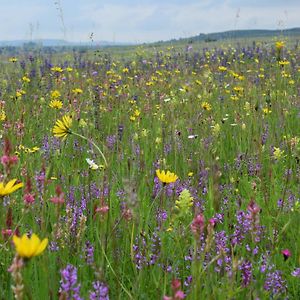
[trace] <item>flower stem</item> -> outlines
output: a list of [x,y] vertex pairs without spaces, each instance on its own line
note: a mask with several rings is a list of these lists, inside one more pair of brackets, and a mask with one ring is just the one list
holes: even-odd
[[72,134],[81,138],[87,141],[93,145],[95,147],[102,157],[104,161],[105,165],[106,168],[108,165],[107,161],[103,153],[99,147],[90,139],[82,135],[72,131]]

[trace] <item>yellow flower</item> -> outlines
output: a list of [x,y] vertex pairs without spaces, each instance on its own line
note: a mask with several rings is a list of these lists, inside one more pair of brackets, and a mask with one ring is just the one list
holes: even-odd
[[23,94],[24,96],[26,93],[27,92],[21,89],[19,90],[17,90],[16,93],[16,98],[21,98]]
[[137,117],[141,116],[140,115],[140,112],[137,108],[134,112],[134,116]]
[[275,44],[275,46],[277,50],[281,50],[285,45],[286,44],[282,41],[277,41]]
[[23,187],[23,183],[22,182],[15,185],[15,183],[17,179],[11,179],[5,186],[3,182],[0,182],[0,196],[2,197],[10,194],[22,187]]
[[272,111],[267,107],[266,107],[262,109],[263,113],[266,115],[271,113]]
[[221,128],[219,124],[218,123],[213,126],[212,127],[212,131],[213,135],[218,136],[220,132]]
[[193,205],[193,198],[190,193],[187,189],[185,189],[180,193],[178,201],[177,199],[176,202],[176,208],[179,212],[181,215],[185,215],[189,213],[191,205],[192,207]]
[[87,126],[88,125],[85,119],[80,119],[79,123],[79,127],[82,127],[83,128]]
[[11,57],[10,59],[9,57],[9,62],[13,62],[14,63],[18,61],[19,60],[15,57]]
[[55,90],[51,92],[51,97],[52,99],[56,99],[60,97],[61,95],[61,93],[57,90]]
[[60,120],[57,120],[55,125],[52,130],[53,133],[55,137],[58,137],[64,139],[70,134],[72,133],[70,129],[72,125],[72,119],[70,116],[66,115]]
[[166,184],[175,182],[178,178],[178,177],[175,173],[171,173],[170,171],[165,172],[164,170],[162,171],[161,172],[158,168],[156,171],[156,174],[158,178],[162,183]]
[[13,237],[13,241],[15,245],[17,254],[21,257],[29,259],[30,258],[38,255],[42,253],[46,248],[48,243],[48,239],[46,238],[41,241],[37,235],[33,233],[29,239],[26,234],[23,234],[23,236],[19,237],[15,235]]
[[203,109],[209,111],[212,109],[211,105],[207,102],[202,102],[201,106],[202,108]]
[[0,121],[5,121],[6,119],[6,114],[4,110],[1,110],[0,113]]
[[285,65],[289,65],[290,63],[290,62],[285,60],[281,60],[277,63],[279,63],[279,65],[284,66]]
[[51,108],[57,109],[61,109],[63,105],[63,103],[59,100],[55,99],[51,101],[49,105]]
[[51,70],[51,71],[61,73],[63,72],[63,69],[61,67],[55,66],[56,67],[52,67]]
[[223,66],[220,66],[218,67],[219,71],[223,72],[227,71],[227,68]]
[[23,76],[22,79],[23,81],[29,83],[31,81],[30,78],[26,77],[28,76]]
[[76,88],[72,90],[73,93],[77,95],[80,94],[84,93],[83,92],[83,90],[79,88]]
[[279,149],[281,148],[274,147],[273,155],[276,160],[277,160],[281,159],[284,155],[284,150]]

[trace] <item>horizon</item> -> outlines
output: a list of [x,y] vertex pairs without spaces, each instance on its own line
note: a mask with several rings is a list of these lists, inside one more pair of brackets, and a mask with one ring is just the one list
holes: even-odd
[[70,0],[57,0],[46,3],[40,0],[28,0],[24,4],[16,0],[12,0],[1,5],[0,16],[3,24],[0,29],[0,41],[37,40],[63,40],[70,42],[85,43],[95,41],[138,44],[192,37],[202,33],[206,34],[236,30],[282,30],[300,27],[299,17],[300,11],[300,4],[298,0],[288,0],[283,3],[279,0],[255,0],[251,1],[223,0],[218,1],[208,0],[188,0],[184,1],[176,0],[167,0],[163,2],[156,0],[102,0],[80,0],[75,3]]
[[[48,41],[61,42],[73,44],[78,44],[78,46],[81,42],[82,44],[93,43],[96,45],[97,43],[102,42],[112,45],[115,43],[118,45],[138,45],[138,43],[132,42],[127,42],[125,41],[121,42],[117,41],[113,42],[105,40],[96,40],[92,42],[90,41],[70,41],[58,38],[41,38],[39,39],[34,39],[30,40],[26,39],[4,40],[0,40],[0,43],[9,43],[18,42],[22,43],[31,42],[37,43],[35,42],[43,42]],[[272,31],[270,32],[277,31],[278,31],[300,30],[300,27],[291,27],[293,28],[277,29],[266,29],[262,28],[254,29],[230,29],[225,31],[213,32],[204,33],[202,32],[199,33],[194,36],[184,37],[179,37],[167,40],[160,40],[148,42],[143,42],[139,44],[146,43],[167,42],[173,40],[187,39],[202,35],[221,34],[229,32],[250,31]]]

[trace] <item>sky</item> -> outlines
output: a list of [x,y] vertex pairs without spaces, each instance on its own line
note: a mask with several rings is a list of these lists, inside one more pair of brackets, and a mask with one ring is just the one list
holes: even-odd
[[218,32],[235,29],[282,29],[300,27],[300,0],[246,0],[242,1],[232,0],[0,0],[0,40],[37,39],[64,39],[70,41],[84,42],[91,41],[91,36],[94,41],[125,42],[139,43],[166,40],[176,38],[193,36],[202,33]]

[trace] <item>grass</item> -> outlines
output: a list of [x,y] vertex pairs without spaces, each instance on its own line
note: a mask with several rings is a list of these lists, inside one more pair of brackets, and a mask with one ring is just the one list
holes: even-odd
[[[272,41],[266,44],[259,42],[237,47],[216,45],[203,50],[198,46],[188,49],[184,46],[154,48],[144,47],[106,52],[72,52],[61,55],[40,52],[35,55],[20,54],[14,63],[3,55],[0,75],[2,156],[19,156],[16,164],[2,165],[2,183],[16,178],[24,183],[24,187],[2,198],[0,208],[2,235],[0,241],[0,299],[37,299],[108,299],[167,299],[297,299],[299,295],[299,156],[300,152],[299,131],[299,49],[290,41],[279,50]],[[29,260],[18,270],[24,284],[22,293],[12,292],[18,282],[8,270],[17,254],[12,241],[12,234],[36,233],[41,239],[48,238],[50,243],[42,254]],[[63,140],[53,136],[52,127],[65,115],[72,116],[71,133]],[[176,182],[164,185],[156,176],[156,169],[173,171],[178,177]],[[48,107],[54,98],[63,102],[61,110]],[[50,201],[56,196],[65,201],[61,205]],[[34,196],[32,204],[25,200],[26,193]],[[89,168],[86,158],[94,160],[94,169]]]

